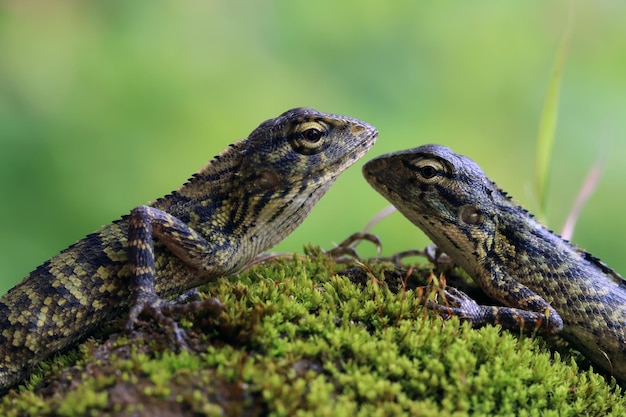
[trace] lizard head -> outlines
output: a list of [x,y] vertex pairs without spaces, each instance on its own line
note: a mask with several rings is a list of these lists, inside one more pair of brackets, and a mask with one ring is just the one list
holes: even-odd
[[256,214],[256,223],[263,229],[280,231],[284,235],[290,232],[307,216],[314,205],[329,188],[340,174],[365,154],[373,145],[378,137],[375,127],[353,118],[324,113],[308,108],[295,108],[260,124],[245,141],[245,146],[240,147],[238,174],[241,193],[245,195],[250,207]]
[[[307,108],[295,108],[260,124],[247,138],[234,143],[211,161],[175,194],[176,207],[170,209],[173,214],[195,227],[201,227],[202,223],[209,221],[213,229],[219,230],[221,235],[232,237],[231,248],[246,245],[247,253],[254,254],[268,249],[282,240],[298,226],[340,174],[366,153],[376,141],[377,133],[375,128],[359,120],[348,117],[323,113]],[[248,260],[237,258],[240,264],[233,266],[234,271]],[[195,206],[189,211],[190,203]]]
[[375,128],[359,120],[349,117],[322,113],[309,108],[293,108],[276,117],[262,123],[248,136],[246,148],[242,148],[241,171],[247,178],[259,186],[259,190],[278,190],[293,191],[295,186],[301,186],[305,191],[322,186],[327,189],[338,175],[364,155],[374,145],[378,133]]
[[498,226],[498,216],[509,207],[514,207],[505,193],[499,190],[476,163],[467,157],[457,154],[446,147],[438,145],[425,145],[420,147],[381,156],[370,161],[363,168],[363,173],[369,184],[394,205],[402,214],[426,233],[437,245],[463,266],[463,258],[479,252],[477,245],[492,245],[494,233]]

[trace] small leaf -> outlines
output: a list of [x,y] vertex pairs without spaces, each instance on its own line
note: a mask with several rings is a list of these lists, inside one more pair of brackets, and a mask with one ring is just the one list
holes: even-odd
[[540,220],[545,220],[545,214],[547,195],[548,182],[550,174],[551,160],[558,114],[560,86],[561,79],[566,57],[573,31],[573,21],[571,7],[566,31],[557,56],[549,86],[546,95],[542,112],[537,141],[535,181],[537,199],[539,204],[538,211]]

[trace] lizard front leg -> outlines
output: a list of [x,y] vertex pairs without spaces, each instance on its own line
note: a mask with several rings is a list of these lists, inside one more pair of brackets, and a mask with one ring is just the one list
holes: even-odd
[[171,329],[178,344],[185,347],[184,333],[178,326],[174,320],[164,314],[164,311],[171,311],[175,309],[175,303],[161,298],[157,295],[155,287],[155,277],[156,273],[154,247],[154,238],[159,239],[170,251],[187,265],[199,271],[206,269],[210,262],[211,244],[196,231],[180,220],[167,212],[148,206],[139,206],[131,211],[128,225],[128,249],[131,277],[132,300],[127,329],[132,330],[140,314],[145,311],[151,315],[162,325]]
[[456,315],[461,320],[470,322],[474,328],[490,324],[494,325],[499,324],[502,328],[515,331],[520,329],[527,333],[535,331],[546,334],[558,333],[562,327],[557,322],[562,322],[559,316],[550,315],[550,309],[547,308],[544,312],[537,312],[502,306],[488,306],[479,304],[463,292],[453,287],[447,287],[444,291],[444,300],[441,304],[430,301],[426,303],[428,307],[437,311],[439,315],[446,319]]
[[446,303],[442,304],[427,303],[430,307],[436,309],[441,316],[448,317],[453,314],[461,319],[471,322],[474,328],[488,324],[499,324],[505,329],[529,332],[537,331],[546,334],[555,334],[561,331],[563,327],[563,320],[554,308],[544,299],[532,290],[497,268],[487,268],[493,274],[487,279],[477,279],[478,283],[488,296],[502,302],[506,306],[488,306],[480,305],[460,290],[450,287],[444,289]]

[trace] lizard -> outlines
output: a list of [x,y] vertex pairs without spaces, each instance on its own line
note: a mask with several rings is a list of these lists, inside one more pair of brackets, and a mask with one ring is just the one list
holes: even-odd
[[416,148],[384,155],[367,162],[363,167],[363,175],[372,187],[395,206],[401,214],[418,227],[445,253],[466,271],[488,297],[501,303],[501,307],[480,305],[459,290],[449,287],[444,294],[449,304],[430,305],[445,317],[455,315],[477,327],[487,324],[499,324],[506,329],[547,334],[558,334],[587,357],[594,366],[614,376],[621,381],[626,381],[626,283],[622,277],[597,258],[549,230],[487,177],[481,168],[472,160],[440,145],[425,145]]
[[295,108],[262,123],[246,138],[232,144],[210,161],[177,190],[149,204],[134,208],[130,213],[92,233],[42,264],[0,298],[0,390],[6,391],[27,377],[33,365],[83,339],[105,323],[123,314],[128,314],[127,328],[131,331],[142,311],[148,313],[160,323],[168,325],[179,342],[182,335],[174,320],[164,315],[174,303],[168,297],[184,293],[212,280],[239,272],[256,256],[281,241],[299,225],[340,174],[365,154],[375,143],[378,133],[374,127],[355,118],[323,113],[307,108]]

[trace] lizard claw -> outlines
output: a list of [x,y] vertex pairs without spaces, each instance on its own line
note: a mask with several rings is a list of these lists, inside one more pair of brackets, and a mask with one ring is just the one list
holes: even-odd
[[461,319],[468,319],[473,320],[482,315],[481,306],[463,292],[453,287],[448,287],[443,291],[442,302],[431,300],[426,301],[426,306],[435,311],[444,319],[449,319],[453,316],[456,316]]
[[451,258],[442,252],[434,243],[421,250],[416,249],[403,251],[387,257],[379,258],[379,260],[392,262],[396,265],[400,265],[402,260],[405,258],[415,256],[425,257],[430,263],[438,267],[445,265],[450,265],[454,263]]
[[215,297],[204,300],[201,300],[198,291],[192,290],[171,301],[163,300],[157,297],[148,302],[138,303],[131,309],[128,321],[126,325],[127,331],[132,332],[135,326],[139,321],[139,315],[144,314],[148,315],[167,331],[172,338],[174,343],[179,350],[189,349],[186,341],[188,338],[187,334],[171,316],[187,314],[198,311],[208,311],[209,313],[217,315],[223,310],[223,304]]
[[355,249],[355,246],[362,241],[368,241],[374,244],[377,250],[377,256],[380,254],[382,247],[380,240],[376,235],[368,233],[358,232],[351,235],[332,249],[324,253],[330,256],[335,260],[342,263],[346,258],[353,259],[360,259]]
[[173,341],[180,351],[188,348],[186,340],[187,336],[184,330],[180,328],[177,322],[163,313],[171,311],[173,303],[157,298],[153,300],[138,303],[133,306],[130,312],[128,321],[126,325],[127,331],[132,332],[139,321],[139,315],[143,313],[152,317],[162,328],[167,329],[170,334],[173,338]]

